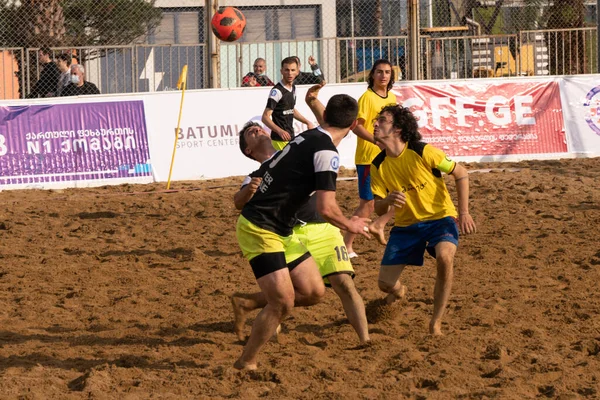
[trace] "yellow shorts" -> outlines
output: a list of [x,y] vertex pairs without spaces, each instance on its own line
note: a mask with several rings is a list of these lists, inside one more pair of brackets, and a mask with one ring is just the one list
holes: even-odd
[[270,273],[287,267],[291,270],[301,262],[311,256],[305,246],[300,242],[298,237],[294,234],[284,237],[270,231],[261,228],[249,221],[244,216],[240,215],[236,227],[236,234],[238,242],[244,256],[250,263],[257,279]]
[[272,146],[277,150],[281,150],[290,142],[286,141],[280,141],[272,140]]
[[321,275],[326,285],[331,285],[326,276],[338,273],[346,273],[354,277],[355,274],[351,263],[349,259],[347,250],[340,230],[334,226],[328,223],[308,223],[304,225],[298,225],[294,227],[294,233],[310,253],[315,260]]

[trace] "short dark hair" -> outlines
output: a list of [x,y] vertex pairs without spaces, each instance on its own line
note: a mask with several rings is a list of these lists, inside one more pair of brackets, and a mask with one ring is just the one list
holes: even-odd
[[41,47],[38,51],[48,56],[52,57],[53,53],[51,49],[48,47]]
[[281,63],[281,68],[283,68],[284,64],[296,64],[298,67],[298,58],[294,56],[290,56],[292,57],[287,57],[282,60]]
[[389,65],[391,69],[391,76],[387,86],[387,91],[391,90],[396,79],[395,75],[395,71],[392,67],[392,65],[390,61],[385,59],[380,59],[376,61],[371,69],[368,78],[368,88],[372,88],[374,85],[374,75],[375,71],[379,65],[384,64]]
[[65,61],[67,66],[70,66],[72,59],[71,55],[64,53],[60,53],[56,58],[57,62],[58,60]]
[[255,159],[244,151],[247,149],[247,142],[245,136],[246,131],[252,127],[262,127],[259,123],[252,121],[248,121],[243,127],[241,131],[239,133],[239,146],[240,150],[244,155],[253,160],[255,160]]
[[351,126],[357,118],[358,110],[358,105],[356,100],[351,96],[344,94],[337,94],[330,98],[325,108],[325,123],[333,127],[340,128],[347,128]]
[[422,137],[418,130],[418,123],[413,113],[407,108],[405,108],[397,104],[389,104],[391,105],[384,106],[378,115],[385,113],[390,113],[393,118],[393,127],[401,130],[400,138],[407,143],[421,141]]

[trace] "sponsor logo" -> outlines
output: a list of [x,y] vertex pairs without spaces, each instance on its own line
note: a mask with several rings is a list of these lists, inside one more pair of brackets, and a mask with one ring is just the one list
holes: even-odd
[[598,135],[600,135],[600,86],[596,86],[596,87],[590,90],[586,96],[586,100],[584,103],[584,107],[586,107],[585,118],[586,122],[594,132]]

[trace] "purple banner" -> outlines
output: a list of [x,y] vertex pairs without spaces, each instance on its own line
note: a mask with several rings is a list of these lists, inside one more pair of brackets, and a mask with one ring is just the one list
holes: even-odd
[[0,107],[0,185],[71,181],[105,180],[119,178],[152,176],[143,101],[125,101],[118,102],[20,106]]

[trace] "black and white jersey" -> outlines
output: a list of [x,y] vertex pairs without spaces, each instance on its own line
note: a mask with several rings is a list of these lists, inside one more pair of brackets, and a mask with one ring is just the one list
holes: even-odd
[[335,191],[337,174],[339,167],[339,156],[330,135],[320,127],[313,129],[300,134],[270,160],[261,165],[260,169],[252,176],[262,176],[262,182],[255,194],[243,208],[242,215],[257,226],[283,236],[291,235],[293,226],[298,222],[296,216],[301,207],[307,203],[312,193],[317,190]]
[[[275,124],[290,134],[291,138],[294,138],[293,114],[296,102],[296,88],[294,84],[291,91],[285,88],[281,81],[271,89],[266,107],[268,109],[273,110],[272,119]],[[271,131],[271,139],[278,141],[285,141],[276,133]]]

